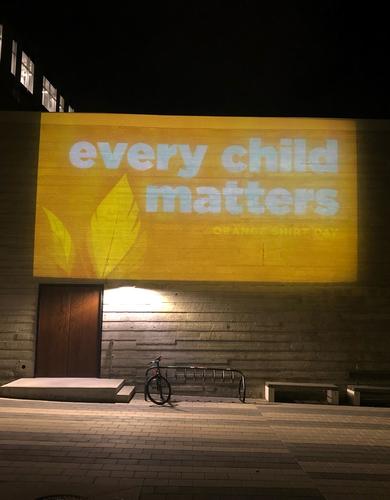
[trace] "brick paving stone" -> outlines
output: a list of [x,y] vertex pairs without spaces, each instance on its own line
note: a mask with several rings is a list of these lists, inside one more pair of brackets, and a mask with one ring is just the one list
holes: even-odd
[[390,498],[390,409],[323,405],[252,402],[244,405],[221,400],[199,401],[177,398],[173,407],[159,407],[143,401],[142,395],[138,395],[130,404],[90,404],[0,399],[0,500],[32,500],[40,496],[59,493],[58,488],[71,488],[73,494],[82,494],[90,500],[123,500],[242,499],[322,499],[329,500]]

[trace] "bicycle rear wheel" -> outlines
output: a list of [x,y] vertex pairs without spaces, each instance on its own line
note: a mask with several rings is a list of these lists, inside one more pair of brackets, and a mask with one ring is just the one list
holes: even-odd
[[159,375],[155,375],[147,381],[146,391],[149,398],[152,402],[158,405],[162,405],[166,403],[170,400],[171,394],[171,387],[167,379]]

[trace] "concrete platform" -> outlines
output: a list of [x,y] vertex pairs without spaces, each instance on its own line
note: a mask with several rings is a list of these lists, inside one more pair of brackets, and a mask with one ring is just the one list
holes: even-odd
[[123,391],[125,379],[79,378],[38,378],[21,378],[0,387],[0,397],[20,399],[33,399],[59,401],[92,402],[112,403],[117,402],[129,402],[135,391],[133,387],[126,387],[127,390]]

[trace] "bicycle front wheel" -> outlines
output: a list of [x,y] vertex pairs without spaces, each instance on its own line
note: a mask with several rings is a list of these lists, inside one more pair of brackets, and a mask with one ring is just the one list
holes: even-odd
[[167,379],[159,375],[156,375],[148,380],[146,389],[149,399],[154,403],[158,405],[162,405],[166,403],[170,400],[171,394],[171,387]]
[[242,403],[245,403],[246,395],[246,390],[245,381],[244,377],[241,377],[239,384],[239,390],[238,388],[239,394],[239,398]]

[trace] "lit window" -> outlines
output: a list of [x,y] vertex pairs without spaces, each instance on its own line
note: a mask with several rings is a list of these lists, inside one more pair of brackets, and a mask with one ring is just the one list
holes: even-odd
[[17,43],[16,41],[12,41],[12,47],[11,66],[11,72],[14,76],[16,74],[16,70],[17,54]]
[[68,112],[74,112],[74,110],[69,104],[68,108]]
[[59,112],[64,112],[64,99],[61,95],[59,98]]
[[2,45],[3,31],[3,27],[0,23],[0,60],[1,58],[1,53]]
[[49,111],[51,112],[55,112],[56,110],[57,96],[57,91],[53,85],[51,85],[47,78],[43,77],[42,103],[44,107]]
[[32,93],[33,93],[34,76],[34,65],[30,58],[23,52],[22,53],[21,75],[20,79],[21,83]]

